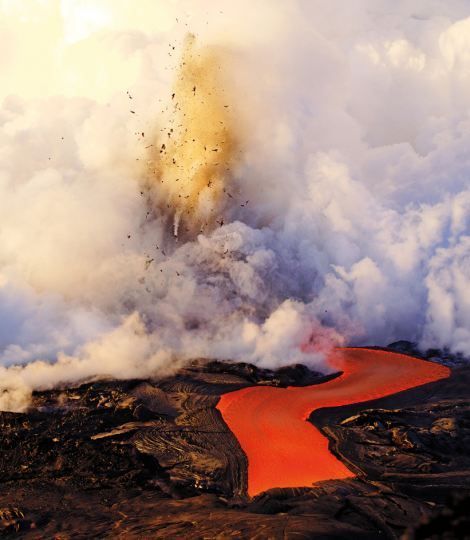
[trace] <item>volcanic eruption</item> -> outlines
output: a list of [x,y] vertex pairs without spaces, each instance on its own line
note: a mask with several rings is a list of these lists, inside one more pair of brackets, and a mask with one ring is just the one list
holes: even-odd
[[[297,0],[273,6],[271,1],[211,4],[202,0],[168,2],[113,0],[53,0],[0,2],[3,46],[9,53],[0,90],[0,420],[4,436],[0,504],[0,529],[54,537],[58,531],[100,537],[112,530],[123,537],[157,532],[168,538],[216,537],[225,529],[238,537],[316,536],[396,538],[434,514],[459,515],[460,502],[451,498],[468,485],[468,356],[470,352],[470,192],[468,186],[470,14],[462,1],[388,4],[384,1],[352,4]],[[63,516],[68,503],[77,513]]]
[[198,47],[195,35],[188,35],[185,40],[183,51],[171,96],[171,105],[167,121],[149,152],[147,187],[150,191],[158,211],[171,215],[174,236],[179,236],[183,228],[183,237],[194,238],[196,233],[209,232],[219,223],[223,223],[222,212],[227,203],[227,196],[230,192],[230,171],[237,150],[234,123],[224,90],[221,71],[222,61],[215,47]]

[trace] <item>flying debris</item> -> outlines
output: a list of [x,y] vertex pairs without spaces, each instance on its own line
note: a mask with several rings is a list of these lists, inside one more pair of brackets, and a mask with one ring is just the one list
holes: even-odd
[[[10,39],[0,101],[0,309],[3,321],[0,354],[0,408],[22,408],[23,415],[1,414],[0,485],[10,493],[0,493],[0,536],[47,537],[104,537],[188,537],[328,537],[320,510],[326,508],[339,532],[329,537],[403,537],[408,526],[442,508],[447,488],[466,488],[470,474],[470,451],[464,456],[470,384],[463,384],[461,365],[470,354],[470,243],[468,221],[470,211],[469,161],[463,148],[469,147],[470,59],[470,0],[419,2],[343,2],[355,20],[330,17],[328,2],[291,1],[285,18],[285,2],[227,2],[227,18],[218,18],[221,2],[161,1],[56,2],[65,9],[32,10],[31,17],[60,32],[37,31],[32,39]],[[310,489],[274,490],[255,500],[246,498],[250,462],[214,407],[220,392],[261,383],[260,394],[266,394],[266,367],[293,364],[270,381],[283,387],[289,373],[298,373],[300,385],[307,384],[303,363],[331,373],[339,366],[326,366],[328,348],[365,344],[383,346],[395,339],[412,339],[432,361],[451,363],[446,349],[459,352],[442,407],[434,398],[436,386],[402,398],[416,404],[417,429],[408,422],[409,412],[399,417],[389,397],[385,411],[368,402],[368,417],[339,422],[363,406],[323,408],[311,425],[304,401],[297,421],[306,431],[326,434],[347,466],[363,472],[358,480],[332,481]],[[1,2],[1,24],[15,37],[25,31],[20,5],[47,5],[33,0]],[[302,474],[310,461],[321,470],[327,468],[307,438],[306,458],[294,456],[289,473]],[[257,440],[256,416],[244,415],[251,445],[276,450],[273,428],[268,441]],[[188,363],[195,357],[232,359],[210,372],[206,362]],[[203,42],[191,35],[180,45],[186,19],[200,31]],[[71,522],[100,530],[73,532],[64,517],[72,500]],[[273,419],[285,435],[291,426],[273,403]],[[339,400],[344,375],[330,386],[332,401]],[[25,517],[12,524],[8,514],[17,502]],[[34,55],[43,50],[48,69],[36,69]],[[398,378],[393,367],[384,372],[391,392]],[[431,17],[417,25],[412,9]],[[272,395],[291,395],[291,390],[272,387]],[[266,471],[277,482],[282,466]],[[64,397],[81,395],[79,407]],[[293,448],[300,443],[295,434],[286,441]],[[455,449],[454,471],[446,461]],[[443,355],[424,350],[444,346]],[[61,384],[55,391],[34,391]],[[212,535],[214,520],[222,530]]]
[[[173,232],[177,231],[197,235],[203,221],[209,229],[216,226],[215,216],[223,211],[231,195],[224,196],[223,190],[230,180],[228,173],[233,158],[237,153],[230,116],[219,77],[219,58],[211,47],[196,48],[194,36],[188,36],[174,89],[169,94],[173,103],[163,114],[168,114],[167,123],[160,128],[160,140],[154,145],[158,149],[148,162],[148,182],[157,188],[150,191],[151,201],[171,219]],[[193,99],[197,93],[199,99]]]

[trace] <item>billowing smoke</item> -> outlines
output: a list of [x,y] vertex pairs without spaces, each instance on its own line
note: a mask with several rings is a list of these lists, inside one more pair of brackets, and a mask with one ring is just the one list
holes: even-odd
[[333,1],[318,0],[238,2],[127,0],[0,0],[0,43],[3,53],[0,93],[0,409],[20,410],[27,406],[31,390],[97,377],[142,377],[167,374],[191,358],[206,357],[248,361],[271,367],[297,362],[319,365],[327,348],[341,343],[383,345],[399,338],[470,355],[470,158],[470,6],[466,0],[419,0],[391,3],[387,0]]

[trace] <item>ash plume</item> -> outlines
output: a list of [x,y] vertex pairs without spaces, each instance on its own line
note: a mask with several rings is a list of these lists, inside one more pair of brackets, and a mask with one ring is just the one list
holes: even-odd
[[182,56],[176,73],[168,116],[165,126],[159,130],[154,144],[150,145],[146,186],[156,207],[156,214],[168,214],[172,217],[174,236],[193,236],[200,232],[208,232],[222,220],[221,212],[226,205],[225,195],[230,191],[230,172],[237,150],[235,124],[230,112],[220,71],[223,66],[223,55],[214,47],[198,47],[195,35],[189,34],[185,39]]
[[0,86],[0,409],[26,409],[31,391],[98,377],[150,377],[168,373],[189,359],[199,357],[241,360],[271,367],[300,362],[324,368],[324,352],[336,344],[384,345],[399,338],[417,342],[421,348],[446,348],[455,353],[470,354],[469,124],[470,12],[465,1],[391,3],[377,0],[354,3],[314,1],[238,3],[183,0],[173,3],[142,0],[137,11],[128,0],[0,2],[3,50],[9,51]]

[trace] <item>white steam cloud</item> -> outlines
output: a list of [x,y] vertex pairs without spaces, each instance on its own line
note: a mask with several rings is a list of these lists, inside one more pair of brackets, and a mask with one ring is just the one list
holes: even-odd
[[[295,362],[319,363],[327,345],[339,343],[383,345],[398,338],[416,341],[423,347],[442,347],[470,355],[470,3],[466,0],[361,0],[354,2],[316,0],[280,1],[138,0],[0,0],[0,45],[2,52],[0,95],[0,409],[20,410],[27,406],[31,390],[103,375],[124,378],[167,373],[189,358],[206,357],[248,361],[272,367]],[[233,172],[231,197],[222,225],[185,242],[174,242],[165,216],[148,215],[147,201],[141,194],[141,162],[167,103],[186,32],[194,32],[199,42],[224,49],[231,83],[229,103],[240,119],[241,153]]]

